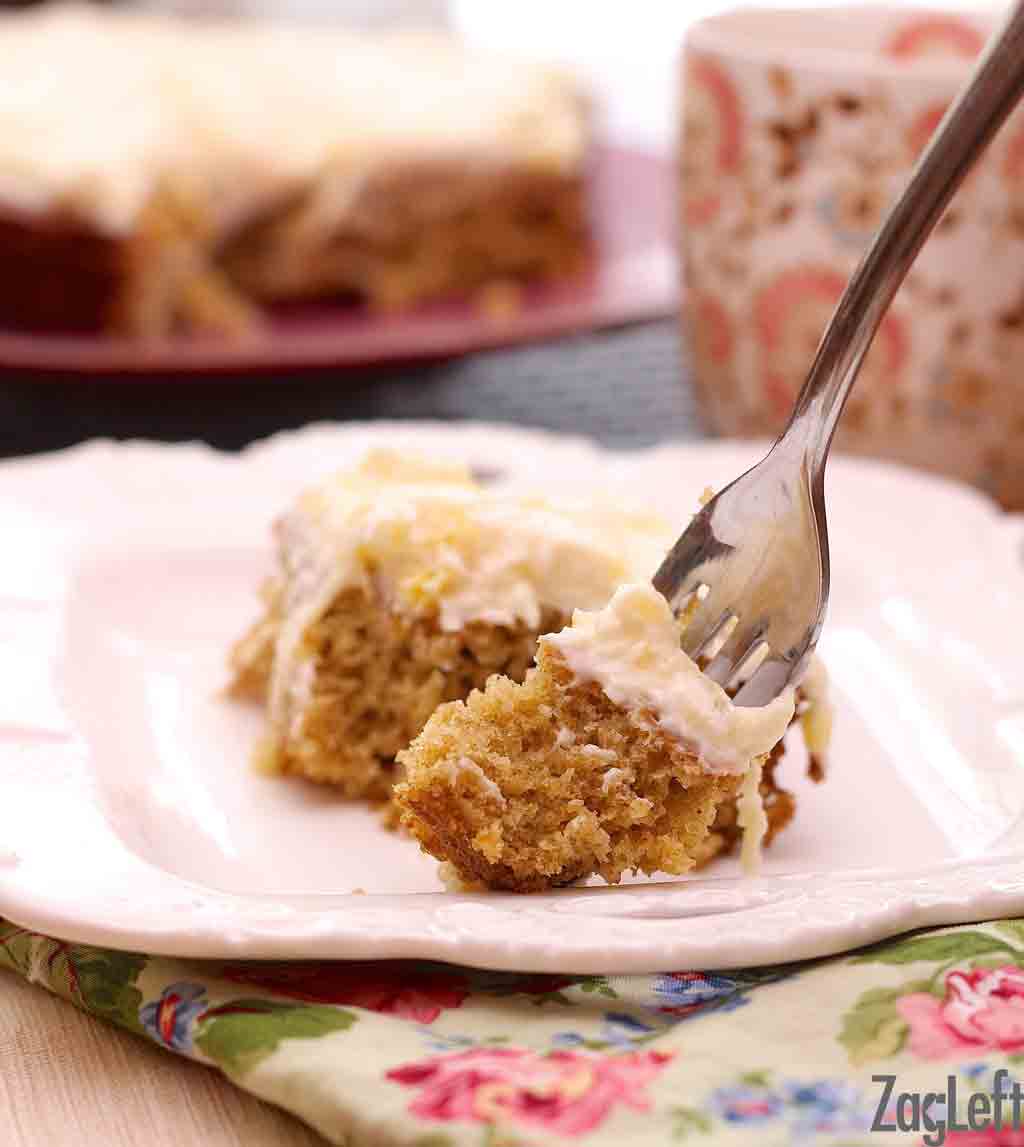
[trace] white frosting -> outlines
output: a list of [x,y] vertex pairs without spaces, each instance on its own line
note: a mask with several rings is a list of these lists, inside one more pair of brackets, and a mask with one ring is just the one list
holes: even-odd
[[740,857],[742,870],[746,876],[756,876],[760,874],[762,854],[761,847],[768,828],[768,821],[760,788],[763,771],[763,758],[755,758],[742,781],[737,807],[737,822],[742,831],[742,839]]
[[[179,152],[180,135],[147,65],[151,46],[138,37],[131,52],[119,37],[102,35],[100,14],[90,9],[68,7],[0,18],[0,49],[4,78],[0,90],[0,202],[31,212],[45,210],[54,204],[67,207],[104,230],[119,231],[126,229],[149,195],[155,175]],[[121,20],[113,20],[110,28],[121,27]]]
[[753,759],[767,752],[783,737],[795,707],[791,689],[764,707],[736,707],[721,687],[702,673],[680,647],[680,627],[664,598],[647,582],[619,587],[606,607],[597,612],[576,611],[571,626],[541,640],[559,652],[578,679],[596,681],[611,700],[625,708],[651,712],[663,728],[680,741],[693,747],[708,771],[730,773],[746,772]]
[[111,234],[129,231],[159,177],[184,181],[210,211],[213,230],[232,227],[276,198],[317,182],[319,220],[335,226],[373,171],[421,154],[528,162],[561,170],[577,168],[585,149],[585,121],[576,89],[564,75],[539,65],[462,47],[450,38],[426,33],[369,35],[299,24],[186,22],[151,14],[68,4],[0,16],[0,58],[4,59],[0,101],[0,202],[31,213],[63,204]]
[[829,686],[827,674],[823,663],[813,656],[801,684],[806,703],[799,714],[804,739],[808,752],[822,755],[827,749],[831,739],[833,711],[829,695]]
[[306,494],[278,528],[285,587],[285,620],[276,644],[270,711],[280,728],[304,708],[309,692],[308,652],[301,637],[345,587],[362,587],[394,611],[437,617],[443,630],[457,631],[472,621],[539,627],[545,606],[570,614],[575,607],[601,608],[621,583],[652,575],[673,539],[673,530],[662,518],[602,502],[548,498],[507,486],[480,486],[463,467],[379,450],[369,453],[359,467],[336,476]]

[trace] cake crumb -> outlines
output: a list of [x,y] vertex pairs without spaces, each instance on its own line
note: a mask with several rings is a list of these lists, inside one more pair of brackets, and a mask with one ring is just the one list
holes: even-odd
[[267,734],[259,737],[252,750],[251,761],[252,768],[258,773],[264,775],[277,775],[281,773],[281,763],[276,740],[272,735]]
[[438,865],[437,874],[439,879],[447,891],[459,893],[485,891],[487,887],[480,881],[468,878],[455,866],[449,862],[443,861]]

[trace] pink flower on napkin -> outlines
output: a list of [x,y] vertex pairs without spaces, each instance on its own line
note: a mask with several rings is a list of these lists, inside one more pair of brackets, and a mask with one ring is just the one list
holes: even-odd
[[910,1051],[922,1059],[940,1059],[975,1053],[981,1048],[991,1048],[1006,1052],[1024,1050],[1024,970],[1014,965],[1004,965],[997,968],[949,972],[945,979],[945,998],[940,1000],[929,993],[915,993],[902,997],[898,1002],[899,1013],[910,1027]]
[[541,1128],[557,1135],[574,1137],[595,1129],[620,1104],[641,1112],[651,1107],[645,1089],[671,1059],[673,1054],[654,1051],[605,1056],[575,1051],[558,1051],[544,1056],[523,1047],[476,1048],[401,1066],[386,1073],[390,1080],[419,1090],[408,1111],[424,1120],[515,1124],[528,1128]]
[[469,993],[465,979],[458,971],[437,965],[396,961],[382,962],[267,963],[231,965],[221,970],[225,979],[263,989],[274,994],[309,1002],[354,1006],[426,1024],[433,1023],[443,1010],[459,1008]]

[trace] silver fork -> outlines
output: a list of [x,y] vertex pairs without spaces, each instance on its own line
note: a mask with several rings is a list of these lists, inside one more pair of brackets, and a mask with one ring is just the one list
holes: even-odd
[[654,585],[686,621],[682,639],[684,650],[703,665],[708,675],[735,693],[737,705],[764,705],[801,677],[821,631],[829,595],[829,558],[824,495],[824,468],[841,411],[881,320],[919,250],[971,166],[1024,93],[1024,0],[1017,1],[939,126],[850,281],[823,336],[787,426],[766,457],[709,501],[692,521],[655,574]]

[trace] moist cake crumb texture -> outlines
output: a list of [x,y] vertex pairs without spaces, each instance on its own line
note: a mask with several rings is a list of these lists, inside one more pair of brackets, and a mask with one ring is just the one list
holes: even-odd
[[442,630],[436,615],[413,617],[388,609],[361,588],[341,590],[324,615],[311,624],[303,635],[301,680],[305,687],[303,702],[292,710],[284,735],[277,741],[276,770],[337,786],[343,795],[387,799],[395,773],[395,756],[410,743],[440,703],[464,697],[496,673],[520,681],[533,659],[537,637],[547,624],[558,625],[559,614],[545,611],[540,627],[470,622],[457,631]]
[[406,773],[394,792],[405,826],[426,851],[450,865],[465,883],[526,892],[566,884],[597,873],[614,883],[627,871],[682,873],[692,867],[720,802],[735,794],[740,776],[707,774],[696,756],[648,720],[620,709],[594,682],[578,682],[558,652],[542,644],[535,667],[521,685],[498,676],[464,702],[442,705],[410,747],[398,757]]
[[[679,626],[664,600],[647,584],[621,587],[602,611],[575,613],[572,626],[540,640],[536,666],[521,685],[496,677],[465,702],[442,706],[399,760],[406,773],[394,792],[405,826],[429,853],[453,866],[464,880],[520,892],[561,885],[596,873],[616,883],[626,871],[683,873],[698,862],[719,806],[736,796],[744,777],[753,776],[742,816],[761,834],[767,824],[757,802],[763,759],[781,739],[794,712],[791,696],[761,710],[738,708],[679,651]],[[673,661],[677,651],[686,664]]]

